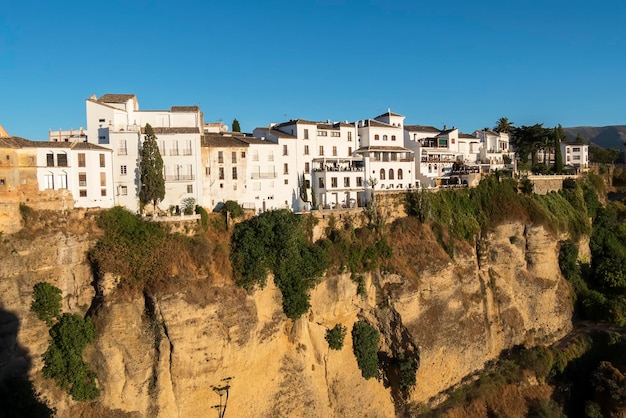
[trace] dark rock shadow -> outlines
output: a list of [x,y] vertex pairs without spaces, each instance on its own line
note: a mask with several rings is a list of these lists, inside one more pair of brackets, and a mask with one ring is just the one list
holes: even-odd
[[31,417],[36,418],[54,416],[54,412],[39,396],[28,377],[32,364],[31,358],[27,350],[20,346],[17,341],[17,337],[20,325],[19,318],[14,314],[5,310],[0,307],[0,418],[8,418]]

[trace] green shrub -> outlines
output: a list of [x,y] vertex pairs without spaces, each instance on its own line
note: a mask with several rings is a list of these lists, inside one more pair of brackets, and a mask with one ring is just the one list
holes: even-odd
[[229,213],[231,218],[235,219],[244,215],[244,210],[238,202],[231,200],[227,200],[224,204],[220,210],[220,212],[224,214]]
[[78,315],[65,313],[60,319],[50,330],[51,342],[47,350],[43,355],[44,364],[43,373],[44,377],[54,379],[59,386],[70,394],[74,400],[82,401],[96,398],[100,393],[95,384],[95,374],[87,367],[82,358],[82,353],[88,344],[96,338],[96,328],[90,319],[85,320]]
[[196,206],[196,202],[195,198],[191,197],[190,197],[183,199],[182,204],[181,206],[184,214],[186,215],[190,215],[194,213],[194,210]]
[[402,353],[397,357],[398,369],[398,376],[399,386],[402,391],[406,392],[416,385],[416,373],[418,365],[416,360]]
[[41,320],[45,322],[48,326],[52,325],[54,319],[59,317],[61,309],[61,290],[50,284],[45,282],[40,282],[35,285],[33,289],[33,299],[31,305],[31,311]]
[[365,379],[378,378],[378,360],[379,332],[371,325],[364,321],[359,321],[354,324],[352,331],[353,349],[360,371]]
[[248,290],[252,289],[256,286],[265,287],[268,272],[273,272],[275,285],[280,289],[282,294],[283,310],[289,318],[297,319],[310,308],[308,290],[314,287],[328,266],[328,257],[323,247],[319,245],[309,245],[305,232],[302,217],[287,210],[268,211],[259,216],[237,224],[231,237],[231,262],[236,283]]
[[203,230],[206,231],[209,229],[209,215],[207,211],[201,206],[197,205],[195,209],[196,214],[200,214],[200,224]]
[[341,350],[343,346],[344,340],[348,329],[340,324],[336,324],[332,329],[328,329],[325,335],[325,339],[328,343],[330,349],[337,350]]

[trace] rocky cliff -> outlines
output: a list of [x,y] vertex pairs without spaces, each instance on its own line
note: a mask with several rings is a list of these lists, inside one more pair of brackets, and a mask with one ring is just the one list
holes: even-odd
[[[413,240],[398,239],[393,252],[405,262],[393,272],[378,272],[365,275],[367,296],[358,296],[356,284],[346,275],[325,278],[311,293],[311,311],[299,320],[291,321],[282,313],[280,292],[271,284],[249,295],[226,279],[181,277],[169,290],[137,293],[116,286],[116,278],[109,275],[95,282],[85,254],[95,241],[94,235],[75,231],[41,233],[34,239],[17,235],[5,237],[0,248],[0,307],[3,312],[0,378],[16,373],[28,373],[37,390],[57,409],[58,416],[117,416],[202,417],[218,415],[215,407],[226,400],[226,391],[213,390],[229,384],[226,416],[386,417],[407,415],[416,404],[436,400],[439,394],[499,355],[502,350],[520,344],[549,343],[566,334],[571,328],[571,305],[568,285],[558,270],[558,240],[542,227],[514,223],[501,225],[474,245],[457,242],[454,260],[448,257],[427,228],[408,223],[402,232]],[[41,355],[47,348],[47,327],[29,311],[33,285],[45,280],[63,290],[64,311],[84,313],[91,308],[99,333],[96,342],[89,346],[84,358],[97,373],[101,394],[97,401],[79,405],[41,376]],[[324,331],[339,323],[350,329],[356,320],[365,319],[382,332],[380,359],[390,358],[399,352],[410,352],[419,357],[417,384],[407,398],[400,394],[392,376],[363,380],[352,351],[349,331],[342,351],[329,350]]]

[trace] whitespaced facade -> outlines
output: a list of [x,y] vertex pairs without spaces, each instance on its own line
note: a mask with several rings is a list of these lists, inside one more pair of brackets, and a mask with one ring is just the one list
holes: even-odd
[[584,144],[561,142],[560,147],[563,160],[564,166],[568,167],[572,167],[578,172],[583,172],[588,170],[589,166],[589,144]]
[[416,187],[414,152],[404,146],[404,116],[389,111],[372,119],[357,121],[358,132],[360,140],[360,147],[356,152],[364,158],[366,188],[369,194],[372,189],[383,191],[387,190],[392,191],[404,190]]
[[165,197],[159,206],[162,210],[181,205],[186,198],[193,198],[197,202],[203,201],[201,180],[199,174],[201,167],[201,137],[204,127],[202,114],[198,106],[174,106],[169,110],[140,111],[136,96],[129,94],[107,94],[98,98],[92,97],[86,101],[87,124],[87,133],[89,142],[108,147],[113,150],[113,176],[115,196],[115,204],[124,206],[133,211],[139,211],[139,166],[141,145],[143,141],[145,125],[149,124],[153,127],[164,165]]

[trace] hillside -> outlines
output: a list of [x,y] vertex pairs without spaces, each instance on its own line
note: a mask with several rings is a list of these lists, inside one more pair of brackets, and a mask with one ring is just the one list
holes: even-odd
[[614,125],[616,126],[594,127],[587,126],[573,127],[566,127],[564,130],[567,140],[572,141],[579,135],[582,137],[588,142],[604,148],[617,148],[621,150],[626,142],[626,125]]

